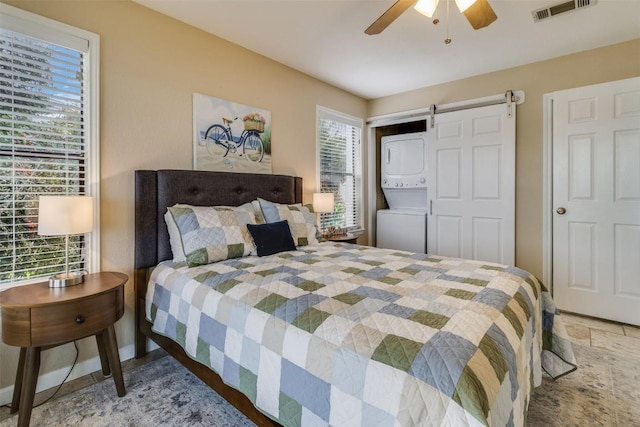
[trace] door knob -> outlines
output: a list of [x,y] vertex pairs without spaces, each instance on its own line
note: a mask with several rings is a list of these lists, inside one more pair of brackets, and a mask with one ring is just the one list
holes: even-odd
[[564,215],[566,213],[566,209],[562,207],[558,207],[560,208],[557,208],[556,212],[561,215]]

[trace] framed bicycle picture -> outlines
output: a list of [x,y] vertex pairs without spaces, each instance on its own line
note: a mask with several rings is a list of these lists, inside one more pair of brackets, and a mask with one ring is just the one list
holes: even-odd
[[272,174],[271,149],[271,115],[270,111],[229,101],[197,93],[193,93],[193,154],[194,170],[222,171],[246,173],[261,173]]

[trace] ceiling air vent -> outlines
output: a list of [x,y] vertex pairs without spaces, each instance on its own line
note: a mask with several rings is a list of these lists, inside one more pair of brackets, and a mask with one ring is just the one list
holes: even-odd
[[540,9],[531,12],[535,23],[545,19],[567,12],[586,7],[595,5],[597,0],[570,0]]

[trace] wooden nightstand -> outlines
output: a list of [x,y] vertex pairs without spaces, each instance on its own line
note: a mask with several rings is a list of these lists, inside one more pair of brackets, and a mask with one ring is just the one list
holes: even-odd
[[83,284],[62,288],[50,288],[46,282],[10,288],[0,293],[0,307],[2,307],[2,338],[5,344],[21,347],[20,356],[11,408],[11,414],[19,410],[18,426],[28,426],[31,414],[39,371],[41,351],[69,342],[90,336],[95,334],[103,373],[106,377],[112,373],[118,396],[122,397],[126,394],[113,324],[124,314],[124,284],[129,280],[126,274],[111,272],[87,274]]
[[326,240],[330,241],[356,244],[359,236],[356,235],[352,233],[345,233],[347,234],[336,235],[325,237]]

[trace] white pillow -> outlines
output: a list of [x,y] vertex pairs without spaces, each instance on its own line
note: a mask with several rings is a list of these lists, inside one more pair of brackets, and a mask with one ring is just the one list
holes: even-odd
[[[256,224],[265,224],[266,222],[265,218],[264,218],[260,204],[258,200],[255,200],[250,203],[254,212],[254,213],[256,217]],[[246,206],[248,203],[241,206],[242,207]]]
[[164,219],[168,229],[171,250],[173,255],[173,262],[182,262],[186,261],[186,257],[183,248],[180,233],[171,213],[167,210],[164,216]]

